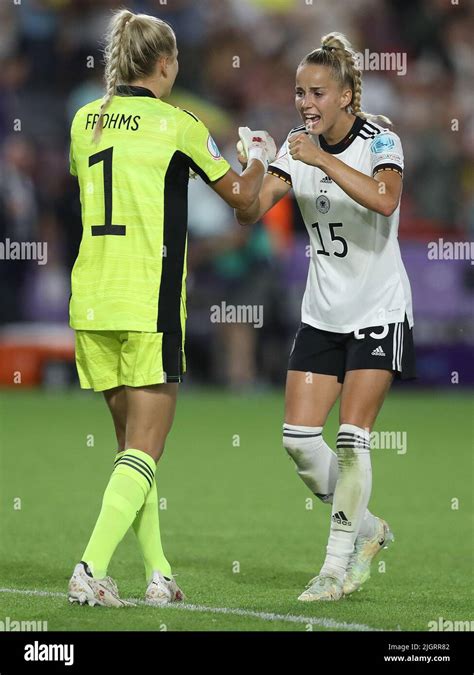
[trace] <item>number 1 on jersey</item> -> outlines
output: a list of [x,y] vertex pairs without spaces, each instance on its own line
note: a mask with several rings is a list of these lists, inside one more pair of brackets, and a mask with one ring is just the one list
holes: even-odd
[[112,168],[113,146],[90,156],[89,159],[89,167],[103,161],[104,201],[105,225],[95,225],[91,226],[91,232],[92,236],[114,235],[124,236],[126,233],[126,225],[116,225],[112,224]]

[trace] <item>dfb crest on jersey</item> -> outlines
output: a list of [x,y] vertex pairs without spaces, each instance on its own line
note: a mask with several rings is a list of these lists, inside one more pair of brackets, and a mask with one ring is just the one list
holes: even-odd
[[328,197],[324,195],[319,195],[317,199],[316,200],[316,207],[319,212],[325,214],[329,211],[330,207],[330,201]]

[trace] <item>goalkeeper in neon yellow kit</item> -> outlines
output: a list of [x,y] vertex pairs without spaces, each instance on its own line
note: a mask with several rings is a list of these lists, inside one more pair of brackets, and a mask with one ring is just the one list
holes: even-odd
[[72,273],[72,293],[70,303],[70,323],[76,334],[76,361],[81,387],[103,392],[114,421],[118,450],[113,471],[103,497],[102,507],[91,537],[69,583],[69,601],[119,607],[129,604],[120,597],[115,582],[106,574],[110,559],[129,527],[134,529],[143,555],[147,580],[146,601],[158,605],[183,599],[161,545],[155,470],[173,421],[178,388],[185,371],[184,349],[186,306],[187,189],[190,170],[197,174],[233,208],[246,208],[256,199],[266,168],[276,153],[275,143],[266,132],[247,133],[243,139],[249,167],[239,177],[221,155],[207,128],[192,114],[161,101],[170,93],[178,71],[176,39],[171,26],[155,17],[119,10],[111,20],[105,51],[106,73],[106,93],[102,101],[92,101],[77,112],[71,127],[70,172],[79,178],[83,227],[81,246]]

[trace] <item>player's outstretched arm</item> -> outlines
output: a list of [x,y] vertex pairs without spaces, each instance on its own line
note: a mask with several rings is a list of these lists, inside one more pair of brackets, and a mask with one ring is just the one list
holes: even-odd
[[231,169],[220,179],[210,185],[230,206],[236,209],[247,209],[254,203],[258,196],[268,164],[273,161],[276,155],[276,148],[273,138],[265,131],[252,131],[246,127],[240,127],[239,134],[245,149],[245,156],[248,160],[249,165],[240,176]]
[[[289,190],[291,186],[277,177],[268,174],[263,178],[263,183],[256,198],[250,206],[246,208],[236,208],[235,215],[238,222],[242,225],[250,225],[255,223],[283,197]],[[244,169],[246,168],[250,151],[252,135],[255,135],[261,132],[253,132],[247,127],[239,127],[239,134],[240,140],[237,144],[238,159]]]
[[263,180],[261,188],[254,202],[247,209],[236,208],[235,212],[235,216],[240,225],[251,225],[259,220],[281,199],[285,196],[291,188],[290,185],[274,175],[266,174]]
[[221,178],[209,185],[228,205],[235,209],[246,209],[254,202],[258,195],[265,172],[265,168],[263,164],[257,160],[252,160],[248,167],[241,176],[231,169]]

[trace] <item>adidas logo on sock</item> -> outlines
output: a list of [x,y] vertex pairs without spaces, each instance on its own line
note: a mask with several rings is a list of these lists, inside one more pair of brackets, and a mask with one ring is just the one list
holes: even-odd
[[386,356],[384,351],[382,347],[380,345],[374,349],[371,353],[372,355],[379,356]]
[[322,183],[331,183],[333,182],[331,178],[327,176],[324,176],[321,180]]
[[352,522],[348,520],[347,516],[345,515],[343,511],[340,511],[332,515],[332,520],[337,523],[343,525],[347,526],[351,526]]

